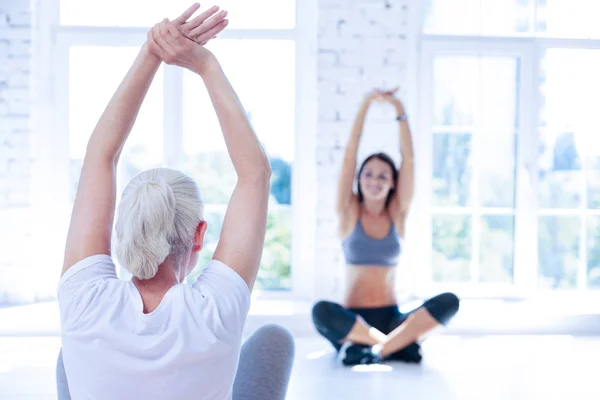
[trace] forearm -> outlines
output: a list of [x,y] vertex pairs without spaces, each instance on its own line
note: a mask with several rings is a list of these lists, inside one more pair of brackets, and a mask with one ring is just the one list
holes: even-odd
[[412,162],[414,157],[413,145],[411,132],[408,120],[407,121],[405,111],[401,103],[397,102],[394,106],[396,110],[397,116],[405,116],[405,118],[399,121],[400,143],[400,151],[402,158],[403,162],[408,161]]
[[362,103],[358,112],[355,118],[352,128],[350,137],[348,143],[346,147],[346,157],[350,156],[355,158],[357,153],[360,142],[361,137],[364,129],[364,125],[367,113],[370,105],[370,101],[366,98]]
[[257,176],[268,176],[271,170],[268,158],[257,137],[249,124],[246,113],[241,104],[238,97],[217,60],[215,58],[200,74],[204,81],[220,124],[228,151],[239,179],[248,177],[253,179]]
[[133,64],[111,99],[96,126],[89,140],[86,157],[95,156],[105,158],[117,162],[124,144],[131,130],[136,119],[142,103],[161,63],[160,59],[148,50],[145,44],[140,51]]
[[408,161],[412,162],[414,158],[414,152],[411,133],[409,125],[407,121],[400,121],[400,151],[402,158],[403,162]]

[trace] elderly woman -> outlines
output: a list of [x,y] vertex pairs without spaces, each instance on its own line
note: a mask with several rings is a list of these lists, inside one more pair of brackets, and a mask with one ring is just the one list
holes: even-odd
[[[270,164],[247,120],[244,110],[214,55],[202,46],[227,26],[226,13],[213,8],[190,20],[199,5],[194,5],[173,22],[165,20],[153,28],[135,61],[111,100],[90,137],[73,210],[58,293],[62,331],[62,349],[57,368],[58,395],[62,399],[228,399],[284,399],[291,370],[293,343],[289,333],[276,326],[262,327],[241,346],[243,328],[250,304],[250,294],[256,278],[264,242],[269,191]],[[115,208],[115,176],[120,154],[143,100],[161,61],[187,68],[203,79],[219,120],[228,151],[238,177],[224,220],[220,240],[212,259],[192,286],[182,283],[196,265],[207,227],[203,217],[203,206],[198,186],[190,177],[176,170],[161,168],[142,172],[126,186],[119,206],[114,238],[111,238]],[[118,280],[111,253],[111,239],[117,260],[134,276],[130,281]]]

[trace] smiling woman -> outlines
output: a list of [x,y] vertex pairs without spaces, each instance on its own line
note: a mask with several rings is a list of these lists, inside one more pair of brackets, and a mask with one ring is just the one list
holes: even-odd
[[[434,328],[449,321],[458,310],[459,300],[453,293],[445,293],[425,301],[422,306],[408,313],[399,313],[394,284],[397,264],[402,249],[401,240],[405,234],[405,224],[414,191],[414,167],[412,138],[403,104],[395,96],[396,89],[390,91],[374,90],[365,97],[357,114],[346,150],[338,187],[337,211],[340,221],[340,233],[345,261],[347,265],[347,285],[344,306],[328,301],[320,301],[315,304],[312,311],[313,321],[318,332],[330,342],[339,353],[344,365],[369,364],[385,359],[419,363],[421,359],[419,340]],[[383,153],[374,154],[366,158],[356,174],[357,194],[353,190],[357,160],[357,153],[367,112],[373,102],[388,103],[394,107],[400,135],[400,150],[402,162],[398,170],[391,157]]]

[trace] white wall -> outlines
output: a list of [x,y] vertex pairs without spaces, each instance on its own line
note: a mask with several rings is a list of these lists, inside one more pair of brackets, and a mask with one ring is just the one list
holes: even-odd
[[28,300],[18,298],[23,288],[27,288],[27,272],[24,268],[29,253],[36,250],[30,247],[31,225],[31,145],[32,140],[30,136],[32,49],[32,17],[29,0],[0,0],[0,303]]
[[[407,103],[414,73],[408,62],[413,53],[417,39],[408,0],[319,0],[318,65],[318,110],[317,155],[317,218],[315,296],[341,300],[344,284],[344,271],[337,231],[337,221],[334,208],[338,177],[347,141],[355,114],[365,94],[373,87],[389,88],[400,86],[399,96]],[[399,135],[393,108],[388,105],[374,105],[369,113],[359,154],[359,165],[366,156],[375,151],[385,151],[399,163]]]

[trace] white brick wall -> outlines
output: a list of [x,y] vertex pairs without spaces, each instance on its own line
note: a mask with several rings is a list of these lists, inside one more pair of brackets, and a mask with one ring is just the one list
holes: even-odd
[[0,250],[0,303],[10,303],[29,300],[22,297],[28,284],[27,273],[27,255],[36,250],[31,248],[30,171],[31,164],[30,153],[30,106],[31,36],[31,22],[30,2],[26,0],[0,0]]
[[[317,219],[315,293],[317,297],[342,300],[344,285],[344,271],[339,239],[337,233],[337,220],[334,210],[337,182],[346,143],[355,114],[365,93],[373,87],[385,87],[400,86],[400,97],[406,97],[406,66],[409,41],[417,39],[408,33],[409,0],[319,0],[318,62],[318,91],[317,174]],[[399,162],[399,145],[393,111],[389,106],[375,105],[369,113],[359,154],[359,163],[371,152],[384,150]]]

